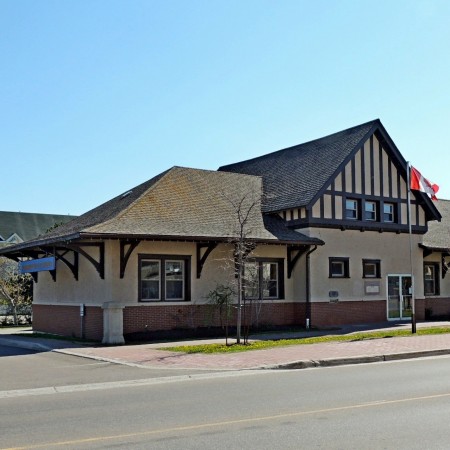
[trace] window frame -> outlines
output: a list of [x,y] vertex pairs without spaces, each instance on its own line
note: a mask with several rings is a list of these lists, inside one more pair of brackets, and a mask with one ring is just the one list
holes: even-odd
[[[189,255],[143,254],[138,254],[138,302],[146,303],[175,302],[185,302],[191,300],[191,256]],[[142,271],[142,261],[157,261],[159,264],[159,298],[155,299],[142,299],[143,286]],[[183,261],[182,287],[183,297],[181,298],[167,298],[167,274],[166,263],[174,262],[178,262]]]
[[[378,204],[376,201],[370,200],[366,200],[364,203],[364,219],[365,221],[376,222],[378,218]],[[372,211],[367,209],[368,205],[374,206],[373,207]]]
[[[424,296],[436,296],[440,295],[440,276],[439,278],[440,271],[440,267],[438,262],[424,262],[424,269],[423,273],[424,279]],[[433,292],[427,291],[427,287],[426,270],[427,267],[431,267],[433,270],[433,282],[434,288]]]
[[[391,202],[384,202],[383,205],[383,222],[386,223],[395,223],[396,221],[396,211],[395,204]],[[386,206],[392,207],[390,212],[386,212]],[[390,219],[385,218],[390,216]]]
[[[360,218],[360,203],[358,199],[350,198],[346,198],[345,201],[345,219],[353,221],[361,219]],[[353,207],[349,207],[349,202],[353,202]],[[349,212],[354,213],[350,215],[349,216]]]
[[[349,263],[349,257],[329,257],[329,278],[350,278]],[[342,270],[339,274],[333,271],[333,266],[337,263],[342,265]]]
[[[284,299],[284,258],[265,258],[259,257],[257,258],[253,258],[247,261],[244,265],[244,277],[243,288],[244,298],[248,300],[280,300]],[[264,296],[264,275],[263,266],[266,264],[277,264],[276,274],[277,276],[276,282],[277,296]],[[257,292],[257,296],[247,296],[246,287],[246,273],[248,265],[256,265],[257,282],[256,289],[252,288]],[[269,280],[269,282],[274,280]]]
[[[381,261],[378,259],[363,259],[362,262],[362,266],[363,278],[372,279],[380,279],[381,277]],[[369,265],[375,267],[374,274],[369,274],[367,269]]]

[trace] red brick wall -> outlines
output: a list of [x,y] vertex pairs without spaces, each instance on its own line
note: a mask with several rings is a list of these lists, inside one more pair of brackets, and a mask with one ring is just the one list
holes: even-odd
[[[81,337],[81,319],[79,306],[40,305],[33,305],[33,330],[43,332],[73,337]],[[87,306],[85,311],[84,322],[84,333],[86,339],[98,340],[101,341],[103,337],[103,310],[99,307],[93,307]]]
[[431,317],[436,316],[446,316],[450,315],[450,298],[426,298],[424,302],[425,304],[424,308],[431,309]]
[[[209,305],[178,305],[163,304],[147,306],[130,306],[124,308],[124,334],[147,331],[156,331],[176,329],[185,329],[201,327],[220,326],[220,317],[217,309]],[[294,303],[280,303],[272,302],[262,304],[258,315],[255,311],[255,307],[248,307],[243,315],[243,324],[245,318],[255,325],[292,325],[305,323],[305,305]],[[236,322],[235,311],[234,307],[232,317],[229,318],[229,324],[233,326]],[[227,319],[223,316],[223,326]]]
[[311,303],[311,326],[317,326],[315,327],[349,324],[373,323],[386,321],[386,301],[383,300],[379,301],[355,301],[331,303],[327,302],[315,303]]

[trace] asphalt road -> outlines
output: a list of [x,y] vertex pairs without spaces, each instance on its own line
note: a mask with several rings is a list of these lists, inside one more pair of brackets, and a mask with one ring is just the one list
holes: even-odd
[[[146,378],[179,376],[185,374],[185,371],[174,369],[144,369],[67,355],[51,352],[38,352],[0,345],[0,391],[39,388],[51,386],[80,385],[78,384],[109,382]],[[189,374],[204,372],[200,370],[195,371],[189,371]]]
[[450,440],[448,421],[450,414],[450,356],[388,363],[286,371],[246,371],[238,373],[209,374],[175,377],[141,379],[138,383],[126,380],[109,383],[61,386],[57,389],[25,390],[6,393],[0,390],[0,448],[87,449],[245,449],[448,449]]

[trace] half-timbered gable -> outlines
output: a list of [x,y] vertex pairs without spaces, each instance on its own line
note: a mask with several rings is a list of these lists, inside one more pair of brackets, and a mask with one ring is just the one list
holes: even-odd
[[[399,232],[408,232],[407,163],[378,119],[323,138],[246,161],[221,167],[219,170],[263,176],[266,199],[265,206],[266,212],[276,212],[292,227],[298,229],[312,227],[337,228]],[[411,220],[413,232],[424,234],[427,229],[427,221],[435,219],[439,214],[428,198],[419,193],[411,195]]]

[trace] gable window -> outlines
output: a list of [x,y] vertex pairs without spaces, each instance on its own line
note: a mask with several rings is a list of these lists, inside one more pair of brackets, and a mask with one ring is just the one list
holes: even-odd
[[246,298],[251,299],[279,299],[284,297],[284,266],[283,259],[256,259],[245,264],[244,271],[244,282],[245,286],[244,293]]
[[424,294],[429,296],[432,295],[439,295],[440,291],[439,286],[439,263],[424,263]]
[[355,220],[359,219],[359,215],[358,200],[352,199],[347,199],[345,205],[345,218],[348,219]]
[[349,271],[349,258],[329,257],[329,278],[350,278]]
[[377,219],[377,206],[376,202],[372,201],[365,201],[364,208],[364,215],[365,213],[364,219],[370,221],[376,221]]
[[190,289],[189,285],[190,275],[190,257],[186,256],[158,255],[139,255],[139,301],[185,301],[190,299]]
[[384,203],[383,208],[383,220],[384,222],[393,223],[394,221],[394,204],[392,203]]
[[363,278],[380,278],[381,276],[380,264],[380,260],[370,259],[363,259],[362,263],[363,265]]

